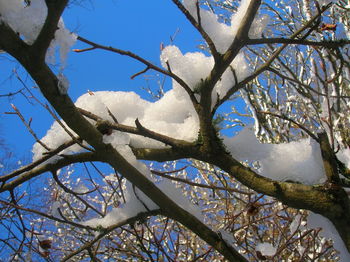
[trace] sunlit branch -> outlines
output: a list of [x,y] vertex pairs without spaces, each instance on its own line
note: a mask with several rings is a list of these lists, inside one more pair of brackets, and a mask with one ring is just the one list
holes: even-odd
[[[273,53],[269,59],[268,61],[267,61],[262,65],[252,74],[237,84],[237,83],[227,92],[225,96],[218,101],[214,106],[212,111],[212,115],[214,115],[219,106],[223,104],[226,101],[236,92],[246,84],[265,71],[269,68],[272,63],[281,53],[281,52],[289,45],[285,43],[275,51]],[[290,36],[290,39],[294,39],[298,37],[301,33],[313,25],[313,23],[332,5],[328,5],[322,9],[322,11],[313,17],[303,26]]]
[[54,179],[58,185],[60,187],[67,193],[72,195],[78,199],[80,201],[87,207],[93,210],[98,214],[101,216],[103,216],[103,214],[96,208],[90,204],[85,200],[82,198],[75,192],[64,185],[59,179],[57,175],[57,171],[55,170],[54,169],[51,173]]
[[151,170],[152,173],[158,176],[171,180],[184,183],[192,186],[210,189],[215,190],[222,190],[224,191],[237,193],[249,195],[255,194],[253,193],[247,192],[232,188],[228,187],[222,187],[211,185],[207,185],[193,182],[189,180],[164,174],[164,172],[157,171],[155,170]]
[[350,44],[350,40],[344,39],[345,40],[327,41],[312,41],[301,39],[280,38],[263,38],[261,39],[251,39],[247,40],[247,45],[251,45],[270,44],[278,44],[299,45],[304,45],[316,47],[321,47],[333,49],[334,48],[342,47],[346,45]]
[[288,117],[283,115],[279,115],[271,112],[261,111],[259,111],[259,113],[269,115],[283,119],[290,122],[294,124],[299,128],[305,132],[312,138],[316,141],[319,142],[318,136],[317,138],[312,132],[296,121]]
[[116,130],[124,132],[138,135],[154,139],[155,140],[174,147],[181,147],[194,145],[191,143],[183,140],[179,140],[157,133],[148,129],[141,125],[138,119],[135,120],[136,127],[129,126],[121,124],[116,123],[112,123],[88,111],[81,108],[77,109],[85,116],[96,121],[96,125],[97,129],[104,133],[109,129]]
[[326,132],[324,132],[318,134],[320,145],[321,152],[324,168],[327,178],[328,182],[335,185],[339,185],[340,183],[340,177],[339,177],[337,159],[331,146],[329,142],[328,136]]
[[152,211],[139,213],[137,216],[126,219],[106,228],[103,228],[98,235],[98,236],[91,241],[88,242],[75,251],[70,253],[61,260],[61,262],[67,261],[81,252],[91,247],[97,242],[101,239],[103,238],[114,230],[124,225],[133,224],[137,222],[138,221],[147,219],[150,216],[155,216],[161,214],[161,210],[154,210]]
[[215,61],[215,65],[210,74],[204,81],[205,85],[203,89],[203,94],[200,99],[202,99],[201,104],[209,102],[207,97],[212,91],[215,85],[220,79],[222,75],[230,65],[239,52],[246,43],[248,39],[248,33],[250,29],[254,19],[257,13],[261,3],[261,0],[251,0],[249,6],[244,17],[241,22],[238,28],[237,33],[230,46],[223,56],[219,60]]

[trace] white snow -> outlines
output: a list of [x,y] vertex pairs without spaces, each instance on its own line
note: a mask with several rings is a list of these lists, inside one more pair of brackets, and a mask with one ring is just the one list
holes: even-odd
[[1,13],[0,21],[5,22],[16,32],[20,34],[28,44],[32,44],[35,40],[40,32],[41,29],[47,15],[47,8],[44,0],[37,0],[31,1],[31,5],[27,6],[26,7],[24,1],[20,0],[0,0],[0,15]]
[[[131,183],[127,182],[126,187],[124,191],[124,195],[126,203],[117,208],[113,208],[105,217],[101,218],[94,218],[84,222],[82,224],[87,226],[96,227],[101,226],[105,228],[110,226],[116,224],[120,223],[130,218],[134,217],[143,212],[147,212],[145,206],[150,210],[154,210],[158,208],[154,203],[139,190],[131,185]],[[136,193],[135,196],[134,189]]]
[[104,180],[112,182],[117,182],[118,180],[117,176],[115,174],[111,174],[109,175],[104,177]]
[[52,203],[51,211],[51,215],[54,217],[61,219],[62,217],[59,211],[59,209],[61,206],[60,202],[58,201],[56,201]]
[[350,148],[346,148],[344,149],[339,151],[336,155],[339,160],[344,163],[347,168],[350,169]]
[[258,160],[261,167],[258,171],[263,176],[279,181],[293,181],[302,183],[308,185],[319,184],[325,182],[326,178],[320,150],[318,143],[312,140],[311,138],[293,142],[281,144],[263,144],[257,139],[251,128],[247,127],[234,137],[224,137],[223,141],[233,157],[241,161],[246,161],[250,162]]
[[90,191],[89,190],[81,181],[74,189],[75,192],[79,194],[84,194]]
[[[20,34],[20,35],[26,43],[31,44],[34,42],[39,34],[47,16],[47,8],[45,0],[31,0],[29,5],[27,7],[23,0],[0,0],[0,22],[8,24],[14,31]],[[58,47],[60,53],[61,65],[62,69],[64,67],[67,55],[71,47],[76,42],[76,35],[71,33],[65,28],[63,20],[61,18],[58,25],[58,29],[55,34],[55,37],[50,46],[47,58],[49,61],[54,55],[55,51]]]
[[298,229],[301,225],[301,215],[299,214],[295,216],[291,224],[290,225],[289,229],[291,234],[293,235]]
[[[127,182],[126,184],[126,188],[124,191],[124,195],[126,203],[122,205],[117,208],[113,208],[105,217],[101,218],[94,218],[86,221],[82,223],[82,224],[94,227],[101,226],[105,228],[116,224],[121,223],[128,219],[136,216],[141,213],[158,209],[159,207],[151,200],[137,188],[133,187],[131,183]],[[184,209],[202,221],[204,220],[198,208],[196,207],[185,198],[180,190],[176,189],[172,182],[168,181],[163,181],[157,185],[166,195],[182,208]]]
[[220,231],[219,229],[219,234],[220,234],[222,239],[229,245],[233,246],[236,242],[235,237],[234,239],[233,234],[223,229],[221,229]]
[[58,29],[55,33],[55,35],[54,39],[51,44],[50,49],[47,54],[52,54],[54,50],[58,49],[59,51],[61,66],[60,64],[60,69],[61,71],[65,68],[68,54],[71,50],[71,48],[75,43],[77,39],[77,35],[71,32],[65,27],[64,22],[62,18],[60,18],[58,25]]
[[328,219],[320,215],[310,212],[307,220],[307,224],[309,228],[315,228],[317,227],[322,228],[320,235],[326,238],[331,238],[333,241],[333,245],[336,250],[340,252],[339,258],[340,258],[339,262],[346,262],[350,261],[350,255],[345,245],[334,226]]
[[[221,53],[225,53],[232,43],[236,35],[240,25],[245,15],[250,4],[251,0],[242,0],[237,12],[232,14],[230,21],[230,25],[225,24],[218,21],[217,15],[207,10],[200,8],[201,25],[206,33],[208,34],[213,41],[217,50]],[[249,36],[252,38],[260,37],[262,32],[266,26],[267,20],[266,16],[262,16],[255,19],[249,32]],[[186,8],[195,19],[198,23],[198,18],[196,5],[194,0],[184,0],[183,3]]]
[[[103,91],[83,95],[76,101],[76,106],[83,108],[94,113],[102,118],[114,122],[108,112],[107,107],[121,124],[135,126],[135,121],[137,118],[144,127],[156,132],[178,139],[189,141],[193,141],[197,138],[198,132],[198,118],[191,103],[188,98],[184,96],[177,98],[174,91],[170,90],[159,100],[153,103],[144,100],[136,94],[132,92],[115,92]],[[135,147],[149,147],[154,148],[165,147],[162,143],[139,136],[114,131],[110,136],[105,135],[103,139],[105,143],[110,143],[114,146],[129,144]],[[42,140],[48,147],[55,148],[65,142],[70,140],[71,138],[56,121]],[[37,143],[33,145],[34,160],[39,159],[46,150],[39,144]],[[61,153],[68,154],[79,152],[83,149],[79,146],[75,145],[70,147]]]
[[59,73],[57,76],[58,80],[58,88],[61,95],[66,95],[68,93],[69,85],[70,85],[69,81],[63,73]]
[[[200,82],[204,80],[210,73],[214,65],[214,60],[212,56],[206,56],[202,53],[198,52],[182,54],[179,48],[176,46],[170,45],[172,46],[167,46],[162,50],[161,57],[161,63],[164,68],[168,69],[167,63],[168,63],[172,72],[179,77],[193,90],[198,91],[196,88]],[[222,98],[235,83],[235,79],[230,67],[224,73],[219,81],[214,88],[212,99],[215,103],[218,95]],[[235,73],[238,81],[240,81],[247,77],[251,72],[243,54],[244,53],[239,53],[232,62],[231,66]],[[180,85],[175,81],[173,81],[173,87],[177,97],[187,96]]]
[[277,250],[278,249],[271,244],[269,243],[260,243],[258,244],[257,245],[255,249],[256,251],[260,251],[263,256],[274,256]]

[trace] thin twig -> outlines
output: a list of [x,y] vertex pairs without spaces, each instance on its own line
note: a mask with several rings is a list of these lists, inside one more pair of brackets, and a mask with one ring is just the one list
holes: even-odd
[[312,138],[316,141],[319,142],[319,141],[318,137],[314,135],[311,131],[306,128],[305,127],[294,120],[286,116],[280,115],[271,112],[261,111],[257,112],[259,113],[269,115],[283,119],[288,121],[296,125],[301,129],[304,131]]
[[35,141],[45,148],[46,150],[50,151],[51,149],[40,140],[35,133],[28,123],[25,120],[23,116],[20,112],[18,108],[13,104],[11,104],[11,106],[15,111],[17,116],[20,118],[22,122],[26,127],[32,136],[34,137]]
[[165,75],[167,75],[174,79],[177,82],[184,88],[190,97],[193,104],[197,104],[198,103],[190,87],[179,77],[173,73],[163,69],[153,64],[141,57],[129,51],[127,51],[111,47],[112,46],[104,46],[91,41],[84,38],[80,36],[76,38],[80,41],[90,45],[96,49],[100,49],[117,53],[121,55],[125,55],[130,57],[144,64],[148,67]]
[[171,180],[180,182],[188,184],[192,186],[200,187],[202,188],[206,188],[214,190],[221,190],[225,191],[238,193],[247,195],[251,195],[255,193],[251,193],[235,189],[226,187],[220,187],[211,185],[207,185],[193,182],[192,181],[181,178],[170,176],[165,174],[165,172],[155,171],[157,170],[151,170],[152,173],[158,176],[160,176]]

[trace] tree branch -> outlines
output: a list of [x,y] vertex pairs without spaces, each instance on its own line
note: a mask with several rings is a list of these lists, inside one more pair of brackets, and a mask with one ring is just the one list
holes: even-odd
[[45,60],[46,52],[52,40],[54,39],[55,33],[58,28],[57,26],[60,18],[69,0],[59,0],[61,1],[53,0],[45,0],[47,7],[48,13],[44,24],[37,38],[31,47],[32,52],[37,54],[39,60],[43,61]]
[[219,59],[221,55],[218,52],[213,41],[203,28],[200,21],[200,11],[199,4],[198,0],[194,0],[192,1],[196,1],[196,6],[198,19],[196,20],[190,13],[183,5],[179,0],[172,0],[173,2],[178,8],[186,17],[189,22],[193,25],[202,36],[207,43],[215,61]]
[[45,152],[45,156],[33,162],[26,166],[20,168],[12,172],[11,173],[0,177],[0,182],[3,183],[8,180],[15,177],[36,167],[52,157],[58,154],[63,150],[69,147],[70,146],[75,144],[75,141],[71,140],[71,141],[66,142],[60,146],[53,150],[46,153]]
[[47,218],[51,220],[66,224],[68,224],[72,226],[88,230],[92,230],[95,231],[97,230],[92,227],[88,226],[85,226],[80,223],[75,223],[71,221],[66,220],[55,217],[56,216],[49,215],[46,213],[41,212],[33,209],[27,208],[7,202],[0,200],[0,203],[7,206],[10,206],[16,209],[21,210],[39,215],[40,216]]
[[155,216],[161,214],[161,210],[151,210],[153,211],[143,212],[138,214],[134,217],[129,218],[122,221],[116,224],[102,230],[98,236],[91,241],[88,242],[82,246],[78,249],[65,256],[61,261],[62,262],[67,261],[73,257],[77,255],[83,251],[91,247],[98,241],[116,229],[124,225],[137,223],[135,222],[140,221],[142,221],[146,219],[150,216]]
[[323,161],[324,168],[326,173],[327,179],[329,183],[340,184],[340,179],[338,171],[338,167],[336,157],[333,150],[330,145],[328,138],[327,133],[323,132],[318,134],[318,138],[320,143],[320,147]]
[[165,145],[169,145],[173,147],[178,148],[188,147],[193,145],[193,143],[182,140],[175,139],[165,135],[160,134],[156,132],[150,130],[142,126],[138,119],[135,120],[136,127],[129,126],[121,124],[116,123],[112,123],[107,120],[105,120],[89,111],[79,108],[77,109],[85,116],[91,119],[96,121],[96,128],[102,133],[104,133],[104,130],[111,129],[142,136],[153,139],[160,142],[164,143]]
[[[72,155],[67,155],[63,158],[58,160],[54,163],[48,163],[37,167],[33,167],[36,165],[31,164],[19,171],[17,171],[1,178],[2,185],[0,187],[0,193],[11,190],[29,180],[46,172],[59,169],[74,163],[85,162],[97,161],[101,161],[101,157],[97,154],[88,152],[89,153],[84,153]],[[9,178],[15,176],[19,176],[15,180],[5,183]],[[44,158],[39,161],[44,163]],[[26,172],[21,175],[18,174],[24,172]],[[22,171],[26,169],[28,171]],[[35,164],[38,165],[38,163]]]
[[[288,45],[288,43],[284,43],[282,46],[275,50],[271,56],[268,61],[267,61],[257,69],[254,73],[243,80],[239,83],[234,85],[226,94],[223,98],[218,101],[213,108],[212,113],[212,115],[214,115],[219,106],[223,104],[226,101],[236,92],[241,88],[256,77],[269,68],[272,63],[281,53]],[[310,19],[307,23],[294,33],[291,35],[289,39],[292,40],[296,38],[304,31],[308,28],[310,28],[313,24],[331,5],[327,5],[326,7],[322,9],[319,13]],[[250,40],[246,40],[246,44],[249,43]]]

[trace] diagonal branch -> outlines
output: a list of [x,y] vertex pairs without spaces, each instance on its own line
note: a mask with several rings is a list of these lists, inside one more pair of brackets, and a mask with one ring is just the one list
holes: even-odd
[[[56,155],[63,150],[75,144],[75,141],[71,140],[71,141],[66,142],[55,149],[46,153],[45,154],[43,157],[31,163],[12,172],[11,173],[0,177],[0,182],[3,183],[10,179],[15,177],[23,173],[31,170],[31,169],[35,168],[47,160]],[[0,187],[1,189],[1,185]]]
[[196,1],[196,7],[198,19],[196,20],[190,13],[183,5],[179,0],[172,0],[173,2],[178,8],[186,17],[190,22],[198,31],[202,36],[207,43],[215,61],[219,59],[221,55],[218,52],[213,41],[207,33],[206,33],[201,24],[200,17],[200,11],[199,4],[198,0],[194,0],[192,1]]
[[325,171],[327,178],[327,179],[329,183],[340,184],[340,179],[338,169],[337,159],[331,146],[328,139],[327,133],[323,132],[318,134],[318,139],[319,139],[322,158]]
[[252,0],[249,5],[244,17],[241,22],[237,31],[237,33],[232,43],[229,48],[225,53],[219,60],[215,61],[215,64],[209,76],[203,81],[201,91],[201,99],[200,104],[204,107],[207,114],[209,114],[211,109],[211,95],[212,91],[216,84],[220,79],[223,73],[225,72],[239,52],[246,43],[248,39],[248,33],[255,17],[261,4],[261,0]]
[[91,119],[96,121],[96,127],[103,135],[106,130],[110,129],[128,133],[142,136],[147,137],[171,146],[175,148],[191,147],[193,143],[182,140],[175,139],[171,137],[152,131],[142,126],[138,119],[135,120],[136,127],[129,126],[117,123],[112,123],[88,111],[81,108],[77,109],[85,116]]
[[[285,42],[282,46],[275,50],[275,51],[271,56],[268,61],[267,61],[262,65],[252,74],[243,80],[239,83],[234,85],[226,94],[226,95],[215,104],[212,111],[212,115],[214,115],[219,106],[223,104],[226,101],[236,92],[241,88],[258,76],[266,70],[270,68],[270,66],[273,62],[289,44]],[[288,38],[292,40],[296,38],[303,32],[307,29],[311,27],[318,19],[331,5],[327,5],[326,7],[322,9],[319,13],[310,19],[307,23],[294,33]],[[249,43],[249,40],[247,40],[247,43]]]
[[72,252],[64,257],[61,261],[62,262],[70,260],[73,257],[77,255],[87,249],[91,247],[97,242],[101,239],[103,238],[114,230],[124,225],[133,224],[137,222],[138,221],[143,221],[149,217],[150,216],[155,216],[161,214],[161,212],[158,208],[158,210],[154,210],[137,214],[135,217],[131,217],[120,222],[107,228],[104,228],[103,231],[98,234],[98,236],[91,241],[88,242],[73,252]]
[[13,207],[13,208],[36,214],[43,217],[62,223],[68,224],[73,226],[76,227],[83,229],[96,231],[96,229],[92,228],[93,227],[83,225],[80,223],[75,223],[71,221],[63,219],[61,219],[43,212],[40,212],[40,211],[28,208],[17,205],[1,200],[0,199],[0,204]]
[[280,44],[299,45],[316,46],[328,48],[334,49],[333,48],[345,47],[343,46],[350,44],[350,40],[344,39],[333,41],[311,41],[303,39],[278,38],[262,38],[260,39],[249,39],[246,44],[249,45],[271,44]]
[[47,7],[48,13],[44,24],[37,38],[31,47],[31,50],[36,53],[37,53],[38,57],[42,61],[46,60],[45,59],[46,52],[52,40],[54,39],[55,33],[58,28],[57,26],[60,18],[69,0],[52,1],[54,0],[45,0]]
[[[63,158],[58,160],[54,163],[48,163],[34,168],[32,164],[25,167],[26,172],[18,176],[19,171],[18,171],[1,178],[2,182],[0,186],[0,193],[11,190],[20,185],[33,178],[45,173],[46,172],[59,169],[74,163],[86,162],[97,161],[101,161],[101,157],[97,154],[88,152],[89,153],[83,153],[72,155],[67,155]],[[11,181],[6,183],[9,177],[19,176],[17,178]],[[45,162],[46,157],[40,160]],[[31,168],[28,167],[31,166]],[[20,172],[24,171],[22,170]]]

